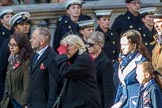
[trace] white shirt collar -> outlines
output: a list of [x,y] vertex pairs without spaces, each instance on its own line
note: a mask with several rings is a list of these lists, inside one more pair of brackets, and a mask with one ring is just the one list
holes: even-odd
[[48,47],[50,45],[47,45],[47,46],[37,52],[39,55],[37,59],[38,60]]

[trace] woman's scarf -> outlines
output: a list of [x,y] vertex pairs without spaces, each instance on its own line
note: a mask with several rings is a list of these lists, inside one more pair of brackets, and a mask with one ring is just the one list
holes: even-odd
[[12,65],[17,64],[15,63],[20,62],[20,58],[18,54],[17,55],[11,54],[8,59],[8,62]]
[[158,36],[157,41],[161,46],[162,44],[162,36]]

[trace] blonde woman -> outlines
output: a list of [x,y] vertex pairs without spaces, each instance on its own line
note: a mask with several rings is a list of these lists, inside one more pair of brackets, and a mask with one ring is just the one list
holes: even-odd
[[61,41],[61,44],[57,50],[58,50],[59,54],[55,59],[59,69],[60,70],[59,73],[62,77],[68,79],[66,87],[62,96],[62,104],[63,108],[101,108],[100,96],[97,84],[96,77],[96,71],[95,66],[92,60],[88,54],[87,55],[84,43],[80,37],[76,35],[70,35],[66,37]]

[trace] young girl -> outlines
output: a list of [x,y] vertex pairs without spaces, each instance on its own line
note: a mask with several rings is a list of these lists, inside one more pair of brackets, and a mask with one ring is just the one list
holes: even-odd
[[156,84],[156,77],[157,72],[155,72],[153,67],[151,63],[152,62],[143,62],[139,64],[138,63],[136,71],[137,77],[136,77],[141,86],[140,85],[139,94],[137,108],[161,108],[162,96],[162,94],[158,85],[158,81]]

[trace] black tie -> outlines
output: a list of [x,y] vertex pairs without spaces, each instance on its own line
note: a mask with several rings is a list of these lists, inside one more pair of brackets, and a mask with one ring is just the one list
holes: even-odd
[[40,54],[36,53],[35,54],[33,58],[33,65],[35,65],[37,61],[37,59],[39,55]]

